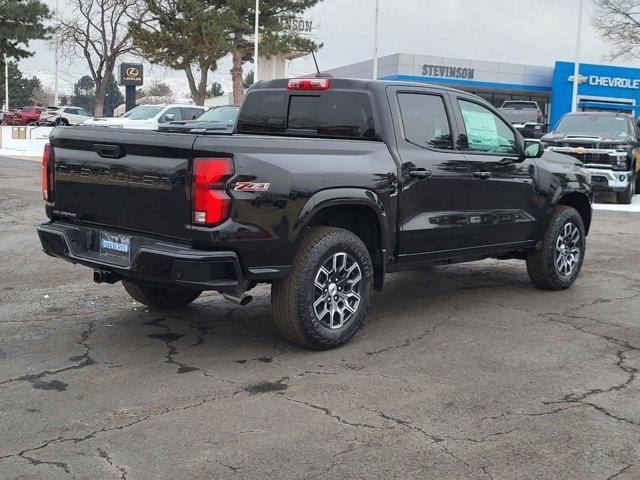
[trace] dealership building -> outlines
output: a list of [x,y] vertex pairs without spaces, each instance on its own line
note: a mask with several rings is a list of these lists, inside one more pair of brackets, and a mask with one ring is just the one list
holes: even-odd
[[[565,113],[571,111],[574,63],[558,61],[552,66],[529,65],[412,54],[399,53],[378,58],[378,79],[397,80],[445,85],[478,94],[499,108],[505,100],[533,100],[538,102],[552,128]],[[640,107],[640,69],[607,65],[580,64],[579,72],[578,103],[579,110],[613,110],[633,113],[637,118],[640,114],[635,108]],[[373,62],[370,60],[326,71],[336,77],[351,78],[372,78]]]

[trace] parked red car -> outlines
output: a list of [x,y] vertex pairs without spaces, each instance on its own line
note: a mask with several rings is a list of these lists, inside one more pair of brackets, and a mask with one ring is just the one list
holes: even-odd
[[40,120],[40,114],[45,110],[40,107],[31,106],[33,107],[24,107],[18,110],[8,119],[5,113],[5,124],[14,125],[34,125]]

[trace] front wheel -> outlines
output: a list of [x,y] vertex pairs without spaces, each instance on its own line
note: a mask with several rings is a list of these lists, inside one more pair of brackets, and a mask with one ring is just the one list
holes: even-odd
[[272,284],[272,303],[276,325],[284,336],[294,343],[316,349],[330,349],[344,344],[363,326],[371,298],[373,269],[369,251],[360,238],[350,231],[333,227],[316,227],[309,232],[301,244],[288,277]]
[[130,280],[124,279],[122,282],[125,289],[132,298],[142,304],[160,309],[168,309],[182,307],[192,302],[199,297],[202,292],[201,290],[196,290],[179,287],[168,287],[155,285],[151,285]]
[[632,199],[635,192],[635,187],[636,183],[635,181],[631,181],[625,190],[622,192],[617,193],[617,203],[622,204],[628,205],[632,203]]
[[541,288],[556,290],[566,289],[574,283],[580,272],[584,258],[586,245],[584,224],[580,215],[573,207],[560,205],[553,213],[550,220],[540,249],[533,250],[528,253],[526,262],[528,274],[533,284]]

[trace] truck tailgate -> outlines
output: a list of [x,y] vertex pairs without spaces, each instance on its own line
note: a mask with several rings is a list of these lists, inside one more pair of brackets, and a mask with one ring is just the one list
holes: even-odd
[[53,213],[55,217],[102,226],[182,239],[190,237],[191,213],[190,163],[191,150],[195,137],[187,134],[170,135],[147,131],[137,131],[108,128],[69,127],[54,130],[51,138],[54,166]]

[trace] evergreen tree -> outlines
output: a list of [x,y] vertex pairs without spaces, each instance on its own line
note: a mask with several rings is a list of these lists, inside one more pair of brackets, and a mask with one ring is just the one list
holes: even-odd
[[213,82],[210,90],[209,91],[209,96],[215,98],[215,97],[219,97],[224,95],[224,90],[223,92],[222,85],[218,82]]
[[74,94],[71,100],[72,104],[75,106],[83,108],[89,112],[94,111],[96,100],[95,83],[91,76],[85,75],[79,79],[74,86]]
[[255,75],[253,70],[252,70],[244,77],[243,82],[243,87],[244,89],[248,89],[254,83],[254,79]]
[[143,24],[132,22],[129,27],[135,46],[152,62],[160,63],[174,69],[183,70],[186,74],[192,98],[197,105],[203,105],[207,94],[207,80],[209,71],[216,69],[218,60],[228,53],[230,45],[227,41],[227,33],[224,29],[222,13],[209,0],[147,0],[148,15],[152,20]]
[[104,109],[104,116],[114,116],[114,110],[125,102],[125,98],[118,87],[116,80],[112,76],[108,82],[105,96]]
[[30,41],[47,38],[51,30],[43,24],[51,17],[51,13],[46,5],[39,0],[0,0],[0,59],[5,55],[16,60],[28,57],[34,53],[27,49]]
[[[32,104],[33,89],[39,81],[38,79],[32,80],[34,79],[28,80],[23,77],[22,73],[18,67],[17,62],[10,61],[8,65],[9,87],[9,103],[11,108],[16,108],[33,105]],[[0,71],[0,83],[4,88],[5,83],[4,72],[4,67]]]
[[[308,9],[316,5],[321,0],[260,0],[260,7],[259,54],[263,56],[285,55],[295,52],[303,52],[308,53],[318,50],[321,46],[304,35],[288,28],[289,23]],[[237,107],[241,104],[244,94],[242,72],[242,67],[245,62],[250,61],[258,62],[253,58],[254,48],[254,34],[255,0],[213,0],[224,14],[224,22],[228,31],[228,40],[231,44],[232,64],[231,72],[232,76],[234,103]]]

